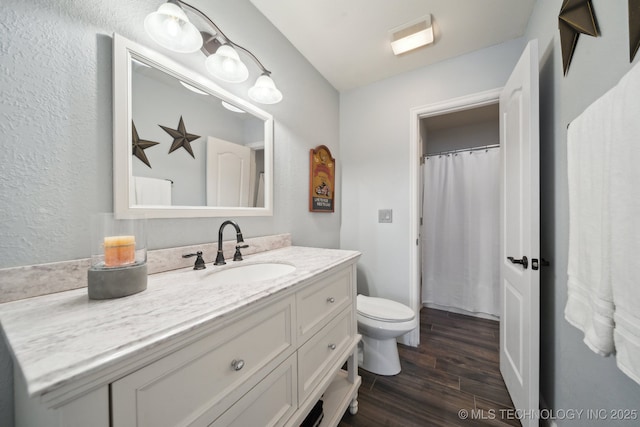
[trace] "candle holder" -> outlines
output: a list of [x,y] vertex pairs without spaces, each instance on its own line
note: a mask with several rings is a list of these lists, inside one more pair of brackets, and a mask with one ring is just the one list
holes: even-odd
[[146,220],[141,218],[127,219],[116,219],[112,213],[103,213],[92,216],[91,249],[91,266],[88,271],[88,293],[90,299],[106,299],[122,297],[144,291],[147,287],[147,265]]

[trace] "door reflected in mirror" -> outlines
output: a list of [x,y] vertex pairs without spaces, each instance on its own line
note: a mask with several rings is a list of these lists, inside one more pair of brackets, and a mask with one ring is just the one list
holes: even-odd
[[196,72],[188,69],[157,53],[114,34],[114,196],[116,212],[123,214],[142,213],[149,217],[230,216],[271,215],[273,120],[267,113],[222,89]]

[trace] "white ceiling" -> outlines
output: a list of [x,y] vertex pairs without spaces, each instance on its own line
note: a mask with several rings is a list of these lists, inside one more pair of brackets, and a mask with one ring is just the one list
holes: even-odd
[[[535,0],[250,0],[337,90],[343,91],[366,85],[382,79],[522,36],[526,28]],[[432,15],[435,43],[395,57],[389,43],[390,30],[428,14]]]

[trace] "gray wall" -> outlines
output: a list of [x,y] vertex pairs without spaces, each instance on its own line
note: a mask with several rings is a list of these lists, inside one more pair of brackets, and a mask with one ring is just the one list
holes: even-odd
[[[143,31],[144,17],[161,4],[162,0],[114,1],[88,0],[2,0],[0,21],[0,268],[90,257],[89,222],[92,213],[112,211],[112,33],[116,32],[131,40],[159,51],[183,63],[200,60],[199,54],[174,55],[155,44]],[[275,193],[273,217],[238,218],[246,237],[291,232],[294,244],[322,247],[339,246],[340,199],[333,214],[308,213],[308,157],[310,148],[325,143],[336,155],[339,151],[339,95],[248,0],[193,0],[193,4],[204,11],[236,42],[251,49],[270,70],[285,99],[278,105],[261,107],[275,117]],[[224,219],[199,219],[150,220],[147,245],[151,249],[216,241],[218,227]],[[11,364],[3,340],[0,346],[0,425],[12,426]],[[246,99],[246,91],[260,73],[247,59],[251,80],[237,86],[220,83],[222,87]],[[336,186],[340,189],[340,175],[338,170]]]
[[434,130],[429,130],[425,145],[427,154],[434,154],[439,152],[491,145],[499,144],[500,140],[499,135],[499,124],[497,116],[495,120],[453,127]]
[[[617,369],[614,357],[603,358],[590,351],[582,341],[582,333],[565,321],[563,313],[567,298],[568,198],[566,145],[566,126],[589,105],[614,85],[630,69],[628,44],[627,1],[596,0],[592,2],[602,37],[595,38],[581,35],[567,76],[563,76],[557,17],[563,0],[538,0],[527,33],[527,39],[539,39],[540,59],[541,218],[541,255],[551,261],[550,268],[541,270],[541,394],[551,409],[640,409],[640,386]],[[599,426],[604,425],[636,425],[637,421],[616,424],[612,421],[583,419],[579,420],[556,420],[557,425]]]
[[[524,39],[516,39],[391,78],[340,94],[340,135],[343,172],[343,213],[341,233],[341,248],[362,250],[363,254],[358,264],[358,286],[360,291],[408,304],[410,299],[409,269],[410,247],[409,201],[410,116],[410,109],[502,87],[510,74],[525,45]],[[378,223],[377,210],[393,208],[393,224]]]

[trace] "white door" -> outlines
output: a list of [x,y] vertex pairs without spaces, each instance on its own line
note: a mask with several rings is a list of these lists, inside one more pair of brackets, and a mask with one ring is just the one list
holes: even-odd
[[241,207],[249,207],[251,166],[251,148],[213,137],[207,137],[207,157],[206,166],[207,172],[206,189],[208,206]]
[[537,40],[532,40],[527,46],[500,96],[500,141],[502,150],[501,203],[501,275],[500,369],[516,409],[524,411],[523,427],[539,425],[534,416],[539,408],[539,258],[539,123],[538,52]]

